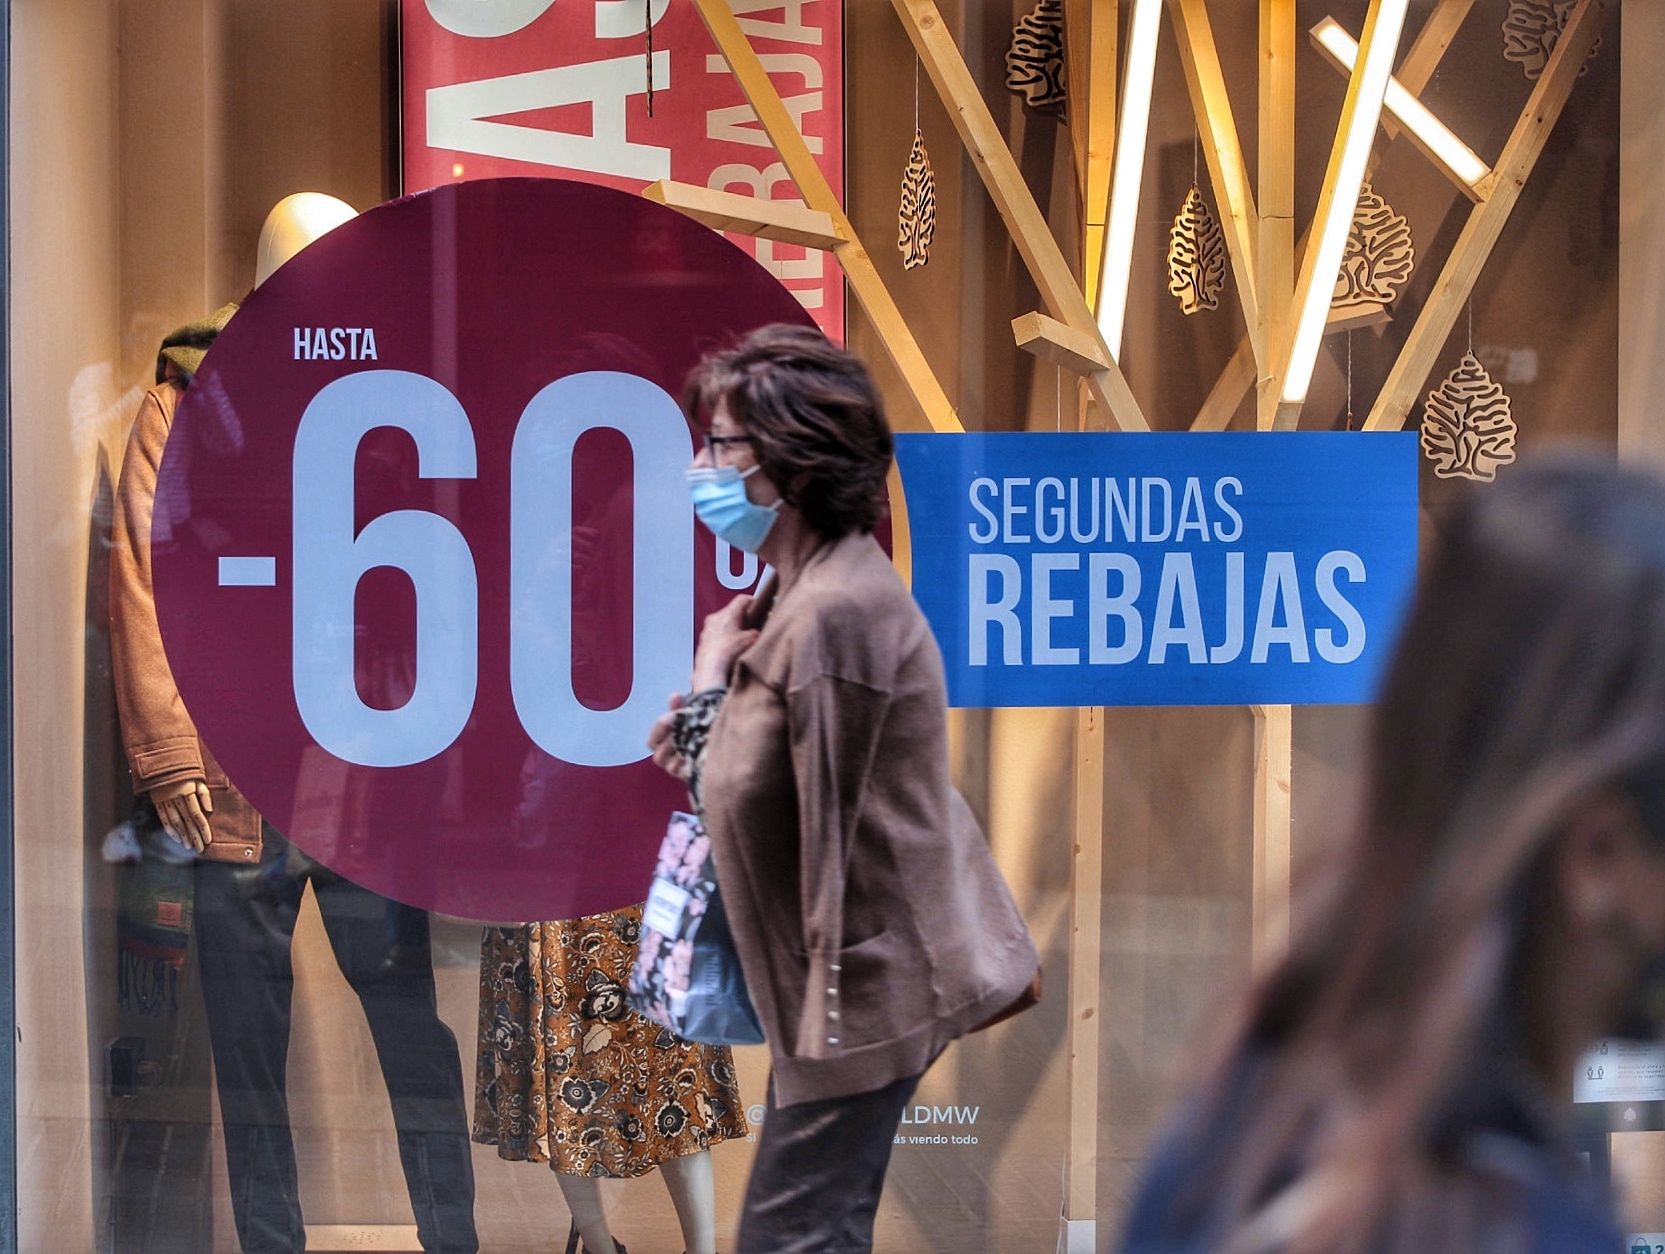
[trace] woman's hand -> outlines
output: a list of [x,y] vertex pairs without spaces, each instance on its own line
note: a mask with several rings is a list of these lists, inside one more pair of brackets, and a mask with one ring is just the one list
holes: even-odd
[[759,630],[744,626],[744,616],[753,603],[753,597],[740,594],[720,610],[706,617],[697,647],[690,689],[696,693],[710,688],[725,687],[732,662],[758,639]]
[[676,751],[672,736],[672,728],[676,711],[685,703],[681,693],[673,693],[669,699],[667,711],[655,720],[647,742],[655,764],[677,779],[687,780],[689,772],[688,762]]

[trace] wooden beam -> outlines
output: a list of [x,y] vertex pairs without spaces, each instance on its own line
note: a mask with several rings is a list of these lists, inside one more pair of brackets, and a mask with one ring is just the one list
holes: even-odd
[[[1285,402],[1281,396],[1291,372],[1301,312],[1320,290],[1327,298],[1336,281],[1336,273],[1320,273],[1320,256],[1324,242],[1324,228],[1337,214],[1345,214],[1350,222],[1358,201],[1359,187],[1339,187],[1349,135],[1362,113],[1369,121],[1372,136],[1379,122],[1381,100],[1364,98],[1364,82],[1377,40],[1389,36],[1381,27],[1382,0],[1370,0],[1359,42],[1359,54],[1340,113],[1312,227],[1289,307],[1288,333],[1282,343],[1275,374],[1262,394],[1259,412],[1260,424],[1264,428],[1268,398],[1273,403],[1273,427],[1292,430],[1297,424],[1303,401]],[[1400,28],[1393,26],[1390,33],[1396,40]],[[1364,165],[1357,167],[1361,183]],[[1339,267],[1340,255],[1334,257]]]
[[1108,360],[1101,343],[1039,312],[1030,312],[1011,321],[1017,347],[1084,377],[1088,377],[1108,368]]
[[1049,314],[1083,332],[1092,321],[1079,281],[1070,268],[969,71],[934,0],[893,0],[894,6],[931,81],[953,119],[957,130],[1030,272]]
[[1065,120],[1070,146],[1078,200],[1085,200],[1087,152],[1087,132],[1080,115],[1090,72],[1089,62],[1092,18],[1091,0],[1062,0],[1064,80],[1069,98],[1066,102]]
[[[1419,93],[1428,85],[1458,26],[1473,4],[1473,0],[1440,0],[1422,28],[1398,74],[1408,89]],[[1248,337],[1242,339],[1192,425],[1192,430],[1222,430],[1229,423],[1248,388],[1256,382]],[[1264,177],[1261,184],[1260,241],[1280,238],[1282,227],[1277,218],[1269,216],[1267,186]],[[1292,257],[1305,250],[1310,234],[1290,249],[1288,273],[1293,274]],[[1390,140],[1378,144],[1372,160],[1379,163]],[[1244,360],[1250,362],[1251,376],[1243,379],[1242,368]],[[1263,276],[1268,271],[1264,255],[1258,268]],[[1337,329],[1337,318],[1331,317],[1331,330]],[[1266,137],[1263,126],[1261,141],[1265,152]],[[1292,216],[1292,189],[1288,202]]]
[[1076,69],[1076,61],[1071,61],[1070,127],[1079,137],[1082,164],[1083,288],[1088,306],[1096,310],[1108,213],[1114,154],[1117,100],[1118,0],[1066,0],[1066,13],[1072,8],[1088,14],[1083,73]]
[[1618,154],[1618,180],[1624,192],[1619,221],[1617,276],[1618,345],[1617,450],[1621,462],[1638,462],[1657,471],[1665,466],[1665,411],[1656,402],[1665,391],[1665,358],[1658,350],[1665,337],[1665,252],[1658,246],[1665,237],[1665,185],[1659,174],[1665,167],[1665,131],[1657,121],[1665,115],[1665,78],[1657,74],[1657,51],[1665,48],[1665,6],[1632,6],[1622,17]]
[[1228,427],[1245,395],[1256,380],[1256,364],[1249,339],[1246,335],[1241,341],[1190,426],[1191,431],[1223,431]]
[[[1258,31],[1258,180],[1259,232],[1257,254],[1262,352],[1256,370],[1256,429],[1269,429],[1277,407],[1277,365],[1287,354],[1292,328],[1295,283],[1294,188],[1297,25],[1294,0],[1260,0]],[[1257,958],[1281,953],[1287,942],[1269,922],[1287,911],[1290,864],[1290,757],[1292,750],[1290,706],[1255,708],[1254,818],[1253,823],[1252,941]],[[1198,419],[1220,413],[1222,429],[1236,409],[1243,392],[1233,385],[1256,364],[1253,353],[1240,348],[1214,391],[1234,394],[1229,406],[1211,396]]]
[[[1249,339],[1246,335],[1239,343],[1190,426],[1193,431],[1225,430],[1245,395],[1257,380],[1256,367]],[[1327,334],[1376,326],[1392,320],[1388,305],[1371,304],[1331,310],[1327,325]]]
[[1489,199],[1472,211],[1384,386],[1364,423],[1363,430],[1402,429],[1476,282],[1520,197],[1521,191],[1566,103],[1613,0],[1582,0],[1570,15],[1553,52],[1495,166],[1498,181]]
[[[1101,994],[1103,859],[1106,814],[1104,790],[1105,710],[1088,708],[1075,711],[1073,824],[1075,831],[1071,871],[1071,918],[1069,984],[1069,1139],[1064,1210],[1067,1250],[1096,1249],[1100,1067],[1103,1017],[1099,1012]],[[1071,63],[1070,121],[1081,157],[1083,295],[1090,314],[1095,309],[1108,216],[1116,121],[1118,0],[1066,0],[1066,6],[1088,13],[1084,54]],[[1013,321],[1019,345],[1053,359],[1083,375],[1112,366],[1101,335],[1088,335],[1038,312]],[[1104,424],[1105,406],[1092,404],[1080,417]],[[1062,359],[1067,352],[1079,358],[1073,365]],[[1126,380],[1105,374],[1107,385]]]
[[[1102,431],[1150,431],[1124,375],[1113,363],[1110,368],[1086,376],[1084,380],[1093,403],[1089,405],[1084,429]],[[1118,419],[1117,415],[1132,415],[1133,419],[1125,422]],[[1136,427],[1129,424],[1134,419],[1141,425]],[[1097,344],[1103,345],[1100,337]]]
[[753,236],[829,251],[835,250],[844,241],[829,214],[811,209],[799,202],[767,200],[669,180],[661,180],[648,185],[641,193],[643,197],[676,210],[718,231],[735,231]]
[[[891,0],[953,122],[1034,281],[1047,311],[1055,319],[1103,344],[1103,338],[1083,294],[1082,286],[1071,270],[933,0]],[[1094,400],[1107,411],[1109,421],[1122,430],[1149,430],[1149,425],[1107,347],[1103,354],[1113,365],[1087,378]],[[703,8],[716,0],[700,0]]]
[[1168,9],[1174,26],[1192,106],[1203,139],[1201,146],[1220,208],[1227,247],[1256,362],[1267,360],[1264,342],[1265,327],[1259,308],[1256,252],[1259,221],[1229,97],[1204,0],[1169,0]]
[[1070,1116],[1065,1219],[1072,1227],[1097,1223],[1096,1190],[1098,1160],[1101,1016],[1099,1010],[1101,988],[1104,815],[1105,709],[1088,707],[1076,710],[1074,745],[1073,845],[1068,1006]]
[[1263,352],[1257,360],[1257,429],[1270,428],[1276,409],[1278,383],[1274,375],[1287,350],[1295,275],[1294,216],[1296,45],[1295,0],[1262,0],[1259,7],[1258,178],[1259,235],[1256,254],[1258,273],[1257,290]]
[[1253,706],[1255,729],[1252,933],[1257,965],[1265,965],[1287,949],[1292,857],[1292,709],[1289,705]]
[[941,432],[963,431],[958,415],[802,136],[726,0],[692,0],[701,17],[809,209],[828,215],[840,240],[831,250],[843,269],[852,290],[933,431]]
[[903,482],[898,464],[893,457],[887,476],[887,493],[891,539],[892,563],[904,583],[911,592],[914,572],[911,525]]

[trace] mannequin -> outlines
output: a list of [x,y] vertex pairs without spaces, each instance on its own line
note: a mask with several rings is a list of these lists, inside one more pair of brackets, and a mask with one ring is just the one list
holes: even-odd
[[[683,1042],[625,1007],[624,988],[640,937],[641,906],[564,920],[486,929],[482,938],[480,1024],[474,1111],[474,1140],[496,1146],[501,1158],[549,1163],[573,1220],[564,1254],[599,1254],[626,1254],[611,1235],[601,1194],[602,1179],[637,1179],[659,1170],[676,1211],[687,1254],[715,1254],[715,1200],[711,1146],[747,1132],[729,1049]],[[522,779],[527,800],[544,791]]]
[[[709,1150],[663,1162],[659,1167],[677,1214],[685,1245],[685,1254],[715,1254],[715,1211],[714,1178]],[[582,1237],[587,1254],[616,1254],[619,1248],[611,1236],[601,1196],[600,1180],[557,1172],[556,1177],[578,1233]]]
[[[715,1254],[715,1209],[713,1172],[709,1150],[685,1157],[669,1160],[660,1166],[681,1226],[687,1254]],[[586,1254],[618,1254],[622,1248],[612,1239],[601,1196],[599,1179],[557,1173],[557,1179]]]
[[299,192],[285,197],[274,206],[264,223],[258,246],[255,286],[259,287],[279,268],[311,243],[357,215],[351,206],[332,196],[314,192]]
[[[261,286],[277,269],[311,243],[357,215],[354,209],[336,197],[312,191],[288,195],[275,205],[264,222],[258,246],[255,287]],[[200,854],[206,850],[212,840],[213,799],[206,777],[190,777],[152,787],[148,793],[167,832]]]
[[[404,1174],[424,1251],[475,1254],[474,1190],[461,1071],[455,1037],[437,1015],[427,913],[385,899],[328,871],[288,844],[232,786],[200,738],[173,682],[157,622],[151,573],[152,515],[158,469],[178,404],[219,331],[236,312],[229,306],[164,340],[153,386],[139,408],[121,472],[111,555],[112,652],[123,739],[137,791],[148,795],[168,833],[194,852],[192,926],[214,1063],[234,1219],[244,1254],[299,1254],[306,1246],[286,1090],[293,984],[290,945],[304,894],[309,883],[339,968],[362,1003],[390,1100]],[[272,210],[261,233],[257,272],[261,282],[306,245],[355,215],[349,205],[318,193],[287,197]]]

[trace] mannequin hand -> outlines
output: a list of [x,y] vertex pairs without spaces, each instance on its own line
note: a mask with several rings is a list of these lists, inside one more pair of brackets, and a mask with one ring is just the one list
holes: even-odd
[[691,685],[694,692],[725,685],[733,661],[757,640],[760,631],[744,626],[744,616],[754,599],[746,594],[736,597],[720,610],[706,617],[697,647]]
[[667,711],[655,720],[648,738],[648,744],[655,764],[675,778],[686,780],[689,774],[687,761],[676,751],[671,732],[675,713],[684,703],[684,696],[675,692],[669,699]]
[[149,795],[168,834],[185,846],[199,853],[205,850],[212,838],[208,816],[214,811],[210,788],[203,779],[188,779],[159,786],[151,790]]

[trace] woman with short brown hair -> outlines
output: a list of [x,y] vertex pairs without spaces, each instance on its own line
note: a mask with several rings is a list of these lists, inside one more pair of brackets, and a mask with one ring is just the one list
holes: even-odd
[[[885,510],[886,479],[893,456],[892,434],[873,380],[858,360],[809,327],[771,326],[753,334],[737,347],[708,355],[690,376],[685,387],[684,407],[698,422],[711,420],[721,405],[735,420],[759,468],[814,535],[830,539],[873,532]],[[713,466],[724,462],[713,450]]]
[[895,1129],[922,1073],[949,1043],[1019,1003],[1038,975],[1037,954],[973,817],[948,780],[944,670],[928,625],[872,533],[881,517],[893,442],[876,387],[859,361],[809,328],[772,325],[703,360],[688,381],[687,408],[707,437],[689,477],[697,515],[717,536],[764,559],[777,574],[756,599],[742,596],[708,619],[697,650],[690,696],[656,725],[651,740],[657,762],[686,779],[710,831],[723,904],[773,1060],[769,1102],[738,1235],[741,1254],[847,1253],[871,1250],[873,1222]]

